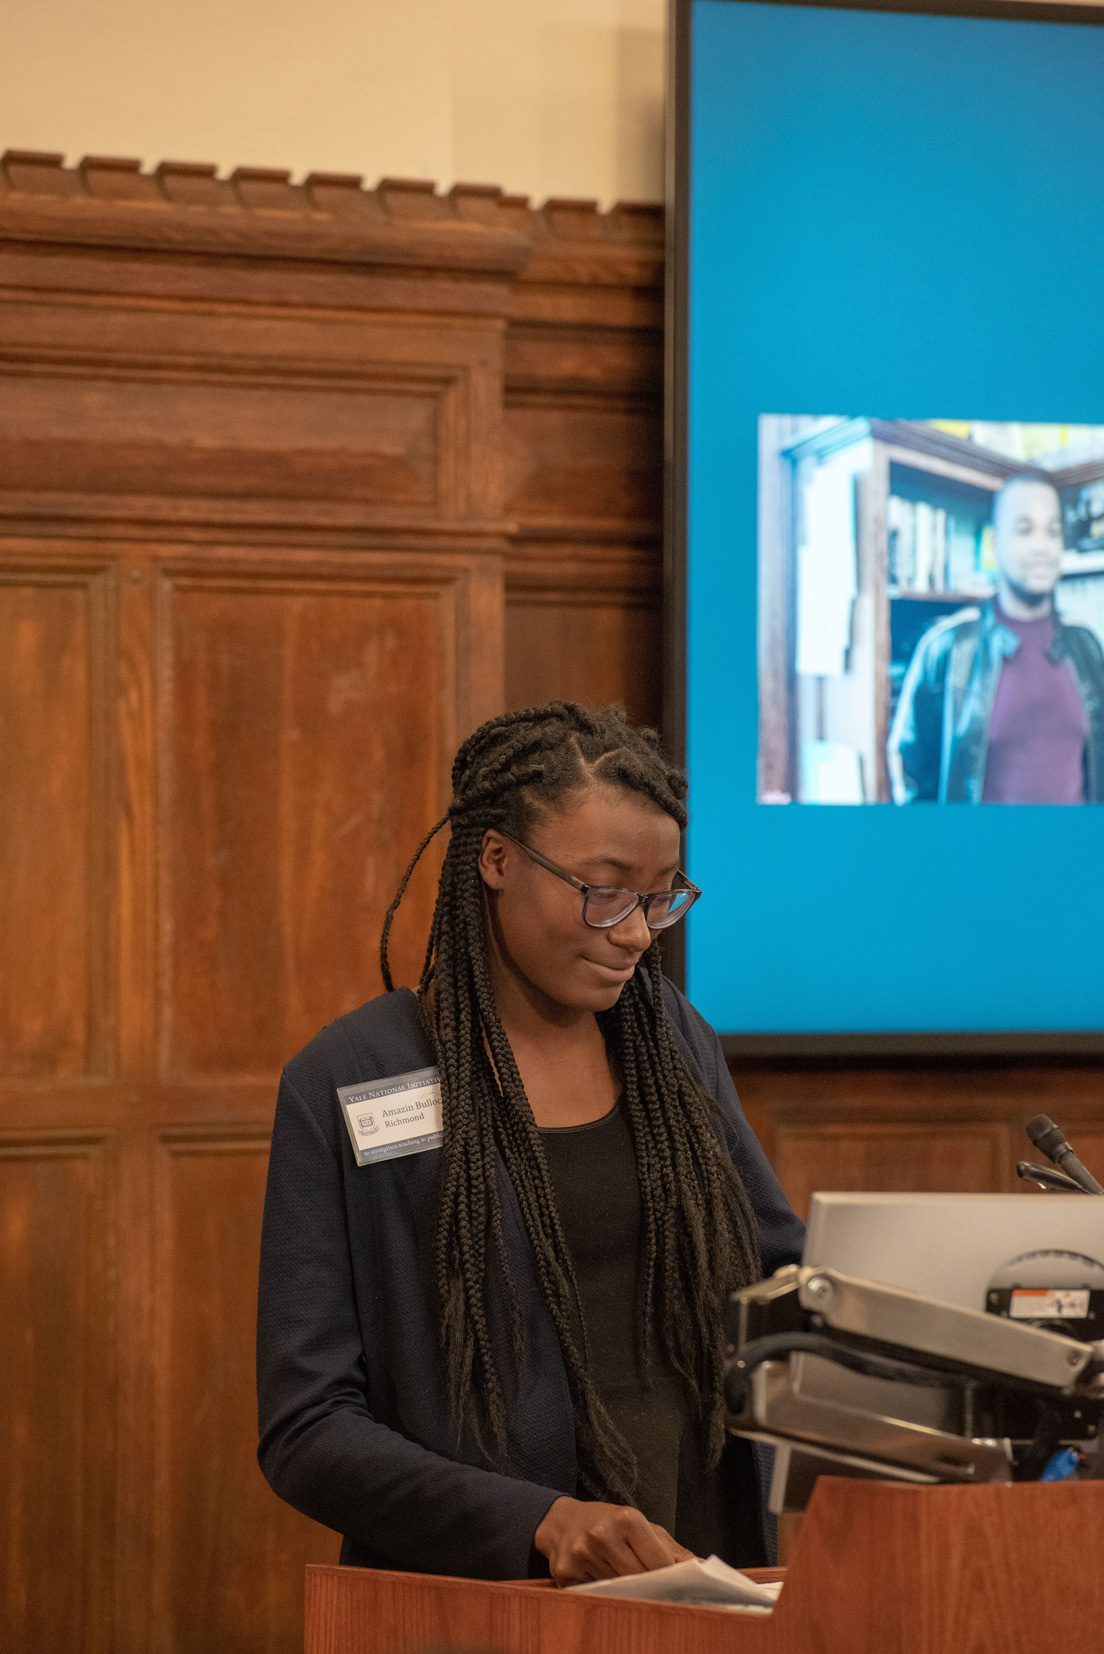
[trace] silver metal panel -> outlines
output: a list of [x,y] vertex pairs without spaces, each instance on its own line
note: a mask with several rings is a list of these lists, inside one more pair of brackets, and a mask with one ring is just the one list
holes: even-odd
[[960,1436],[808,1396],[795,1385],[791,1362],[764,1362],[752,1375],[748,1407],[741,1422],[753,1429],[841,1453],[925,1472],[944,1481],[999,1482],[1011,1480],[1008,1459],[997,1446],[968,1441]]
[[1058,1389],[1070,1388],[1093,1357],[1093,1347],[1000,1317],[923,1299],[917,1294],[851,1278],[834,1269],[801,1269],[798,1295],[803,1308],[820,1316],[827,1327]]
[[919,1485],[934,1485],[936,1478],[906,1468],[883,1465],[860,1457],[787,1442],[778,1442],[775,1447],[774,1468],[767,1506],[773,1514],[800,1513],[806,1509],[816,1478],[822,1474],[880,1481],[907,1482]]
[[953,1434],[960,1433],[963,1415],[961,1392],[954,1388],[911,1385],[858,1373],[829,1360],[808,1353],[789,1357],[795,1392],[816,1400],[832,1402]]
[[855,1278],[878,1281],[968,1309],[984,1311],[989,1281],[1003,1266],[1025,1253],[1051,1249],[1084,1254],[1104,1265],[1104,1199],[1069,1195],[1002,1195],[815,1193],[812,1198],[803,1262],[831,1267]]

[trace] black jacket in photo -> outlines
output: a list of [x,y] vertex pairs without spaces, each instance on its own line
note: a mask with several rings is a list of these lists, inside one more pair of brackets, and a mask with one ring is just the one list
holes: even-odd
[[[1003,661],[1019,648],[1019,638],[1001,622],[992,601],[982,606],[968,606],[936,622],[921,636],[905,676],[886,751],[894,802],[980,803],[983,795],[990,723]],[[1068,665],[1087,714],[1089,734],[1084,757],[1084,800],[1089,803],[1104,803],[1104,649],[1090,628],[1066,623],[1055,614],[1055,637],[1049,656]]]

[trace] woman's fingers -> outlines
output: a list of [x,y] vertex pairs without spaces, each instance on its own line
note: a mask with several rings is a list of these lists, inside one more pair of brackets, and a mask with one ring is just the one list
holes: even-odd
[[557,1584],[564,1585],[643,1573],[689,1558],[691,1554],[678,1544],[663,1528],[653,1523],[632,1507],[563,1498],[556,1500],[535,1534],[535,1545],[548,1559],[551,1574]]
[[583,1549],[587,1561],[600,1563],[603,1571],[593,1577],[609,1578],[638,1574],[666,1564],[655,1559],[661,1552],[651,1535],[651,1525],[641,1513],[630,1507],[605,1506],[606,1515],[583,1535]]
[[691,1553],[677,1543],[665,1529],[641,1517],[641,1527],[633,1527],[629,1540],[645,1571],[649,1571],[691,1558]]

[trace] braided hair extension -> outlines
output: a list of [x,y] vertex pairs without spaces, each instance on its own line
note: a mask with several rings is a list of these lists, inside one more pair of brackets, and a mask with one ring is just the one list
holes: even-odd
[[[490,1252],[497,1258],[512,1316],[515,1358],[520,1356],[520,1306],[507,1258],[497,1177],[500,1159],[514,1186],[542,1297],[561,1345],[574,1407],[580,1483],[593,1495],[632,1502],[638,1474],[632,1452],[613,1424],[590,1379],[580,1298],[540,1137],[494,998],[484,924],[484,891],[478,863],[486,831],[497,827],[525,841],[533,823],[593,782],[619,786],[648,798],[684,828],[687,779],[664,758],[655,732],[631,727],[621,706],[592,713],[572,703],[556,702],[491,719],[463,742],[453,767],[450,811],[421,844],[386,916],[380,945],[385,989],[393,989],[386,948],[392,920],[418,856],[446,822],[451,827],[418,995],[440,1073],[444,1137],[435,1262],[449,1390],[458,1416],[478,1393],[482,1411],[475,1427],[489,1426],[499,1455],[506,1450],[507,1426],[504,1392],[483,1290]],[[625,1109],[634,1144],[642,1204],[641,1358],[647,1368],[656,1353],[683,1380],[698,1416],[705,1460],[715,1465],[723,1446],[723,1304],[727,1293],[759,1276],[754,1220],[744,1187],[718,1139],[715,1103],[697,1086],[673,1037],[663,1000],[660,949],[653,941],[645,962],[598,1021],[612,1061],[623,1079]]]

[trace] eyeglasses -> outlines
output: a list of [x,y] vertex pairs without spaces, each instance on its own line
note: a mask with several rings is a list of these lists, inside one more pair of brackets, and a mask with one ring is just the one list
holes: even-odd
[[668,928],[682,918],[703,892],[680,871],[674,875],[679,882],[672,889],[643,894],[622,888],[587,884],[503,829],[497,828],[501,835],[517,845],[533,862],[551,872],[583,895],[583,921],[592,928],[611,928],[629,917],[639,907],[643,909],[646,924],[652,931]]

